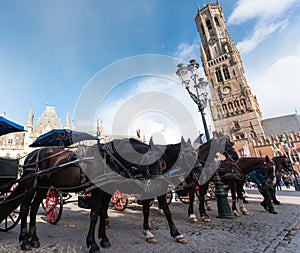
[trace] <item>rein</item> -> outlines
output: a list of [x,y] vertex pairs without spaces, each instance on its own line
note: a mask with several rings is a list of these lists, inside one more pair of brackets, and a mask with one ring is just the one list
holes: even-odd
[[[20,167],[27,168],[42,162],[52,158],[68,151],[69,150],[63,150],[57,153],[53,154],[52,155],[40,160],[38,160],[32,163],[24,165],[20,165]],[[38,151],[37,158],[38,159],[39,152]]]

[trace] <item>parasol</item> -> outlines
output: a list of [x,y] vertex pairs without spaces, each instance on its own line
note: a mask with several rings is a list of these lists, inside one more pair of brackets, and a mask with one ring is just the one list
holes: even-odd
[[33,147],[52,146],[61,146],[66,147],[78,142],[86,140],[96,140],[96,137],[93,136],[87,133],[64,129],[54,129],[38,137],[33,143],[29,145],[29,147]]
[[25,131],[23,126],[22,126],[7,119],[2,116],[0,116],[0,136],[3,135],[14,132],[18,132]]

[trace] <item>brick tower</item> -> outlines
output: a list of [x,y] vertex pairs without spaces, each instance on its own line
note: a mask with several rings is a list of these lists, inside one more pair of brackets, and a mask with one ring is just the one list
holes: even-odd
[[262,114],[257,99],[252,93],[246,79],[242,62],[238,51],[226,28],[226,23],[221,6],[217,0],[216,3],[209,3],[203,9],[199,8],[195,18],[196,25],[201,39],[200,52],[202,63],[209,85],[212,97],[210,101],[210,105],[212,116],[216,130],[221,131],[225,134],[230,136],[234,140],[253,138],[253,139],[264,138],[264,132],[261,124],[262,118]]

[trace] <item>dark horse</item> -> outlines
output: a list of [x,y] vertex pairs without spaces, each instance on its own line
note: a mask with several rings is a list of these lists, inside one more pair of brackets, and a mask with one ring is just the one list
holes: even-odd
[[274,157],[273,156],[272,160],[275,164],[275,170],[269,170],[267,174],[268,176],[269,189],[271,197],[273,204],[277,205],[281,204],[276,197],[276,185],[280,183],[282,178],[283,173],[284,174],[289,174],[293,172],[292,164],[289,158],[285,155],[282,155]]
[[[267,156],[265,158],[257,157],[250,157],[240,158],[235,162],[230,159],[227,159],[220,162],[219,167],[219,173],[223,182],[228,185],[231,191],[232,203],[232,210],[234,216],[240,216],[236,206],[237,201],[239,203],[240,211],[245,215],[249,214],[243,203],[243,187],[246,180],[247,175],[251,172],[257,169],[265,170],[264,169],[268,170],[273,169],[274,165],[275,165],[273,161]],[[266,173],[265,175],[266,179],[267,177]]]
[[232,143],[229,138],[220,133],[215,132],[213,138],[208,141],[200,146],[196,150],[201,167],[194,168],[185,179],[184,182],[178,185],[177,188],[183,190],[183,191],[188,190],[189,199],[188,216],[192,222],[198,222],[197,218],[194,212],[193,202],[194,204],[196,186],[198,185],[198,190],[199,194],[197,194],[199,201],[199,212],[201,217],[203,221],[210,221],[210,219],[206,212],[205,207],[205,197],[208,189],[209,183],[215,172],[216,168],[214,163],[217,152],[218,153],[235,160],[239,157],[236,151],[235,151]]
[[[66,150],[60,147],[48,147],[39,149],[34,151],[28,155],[24,162],[22,177],[27,179],[20,181],[15,192],[22,193],[21,203],[21,223],[19,239],[22,250],[29,250],[33,247],[39,247],[40,243],[37,235],[36,222],[36,215],[40,204],[45,197],[49,188],[54,187],[61,190],[69,192],[78,192],[82,190],[89,191],[91,195],[90,228],[86,240],[87,247],[90,248],[90,252],[100,252],[100,249],[95,240],[95,228],[97,220],[100,215],[100,223],[98,233],[98,237],[101,241],[101,247],[110,247],[110,243],[105,230],[105,221],[111,196],[116,187],[122,190],[122,185],[135,184],[134,180],[125,181],[118,173],[121,172],[125,175],[132,177],[135,175],[140,175],[148,182],[152,179],[153,175],[160,175],[162,174],[159,150],[146,149],[144,145],[135,140],[130,143],[140,155],[137,161],[131,161],[122,165],[119,160],[114,158],[108,150],[96,145],[78,150],[75,152],[71,150]],[[185,239],[178,231],[173,222],[170,213],[165,211],[170,227],[171,235],[180,241],[181,238]],[[182,152],[183,161],[190,160],[190,152]],[[115,164],[119,165],[117,176],[110,173],[116,169]],[[29,231],[27,228],[27,217],[30,208],[30,216]],[[135,185],[141,188],[145,191],[144,183],[140,183]],[[128,152],[134,159],[136,152]],[[115,181],[120,182],[111,186]],[[85,159],[89,161],[85,162],[80,162]],[[113,169],[106,165],[112,165]],[[1,217],[5,215],[0,212]],[[106,188],[105,182],[109,186]],[[15,197],[12,193],[11,198]],[[105,153],[105,157],[101,156]]]

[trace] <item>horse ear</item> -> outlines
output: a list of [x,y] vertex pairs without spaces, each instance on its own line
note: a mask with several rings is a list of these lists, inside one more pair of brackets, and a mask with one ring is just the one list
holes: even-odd
[[152,147],[154,146],[153,140],[153,136],[152,135],[149,141],[149,146]]
[[182,135],[181,140],[181,145],[184,145],[185,143],[185,141]]
[[267,163],[271,161],[270,160],[268,156],[268,154],[265,158],[265,160]]
[[189,137],[187,142],[190,146],[191,144],[191,139]]

